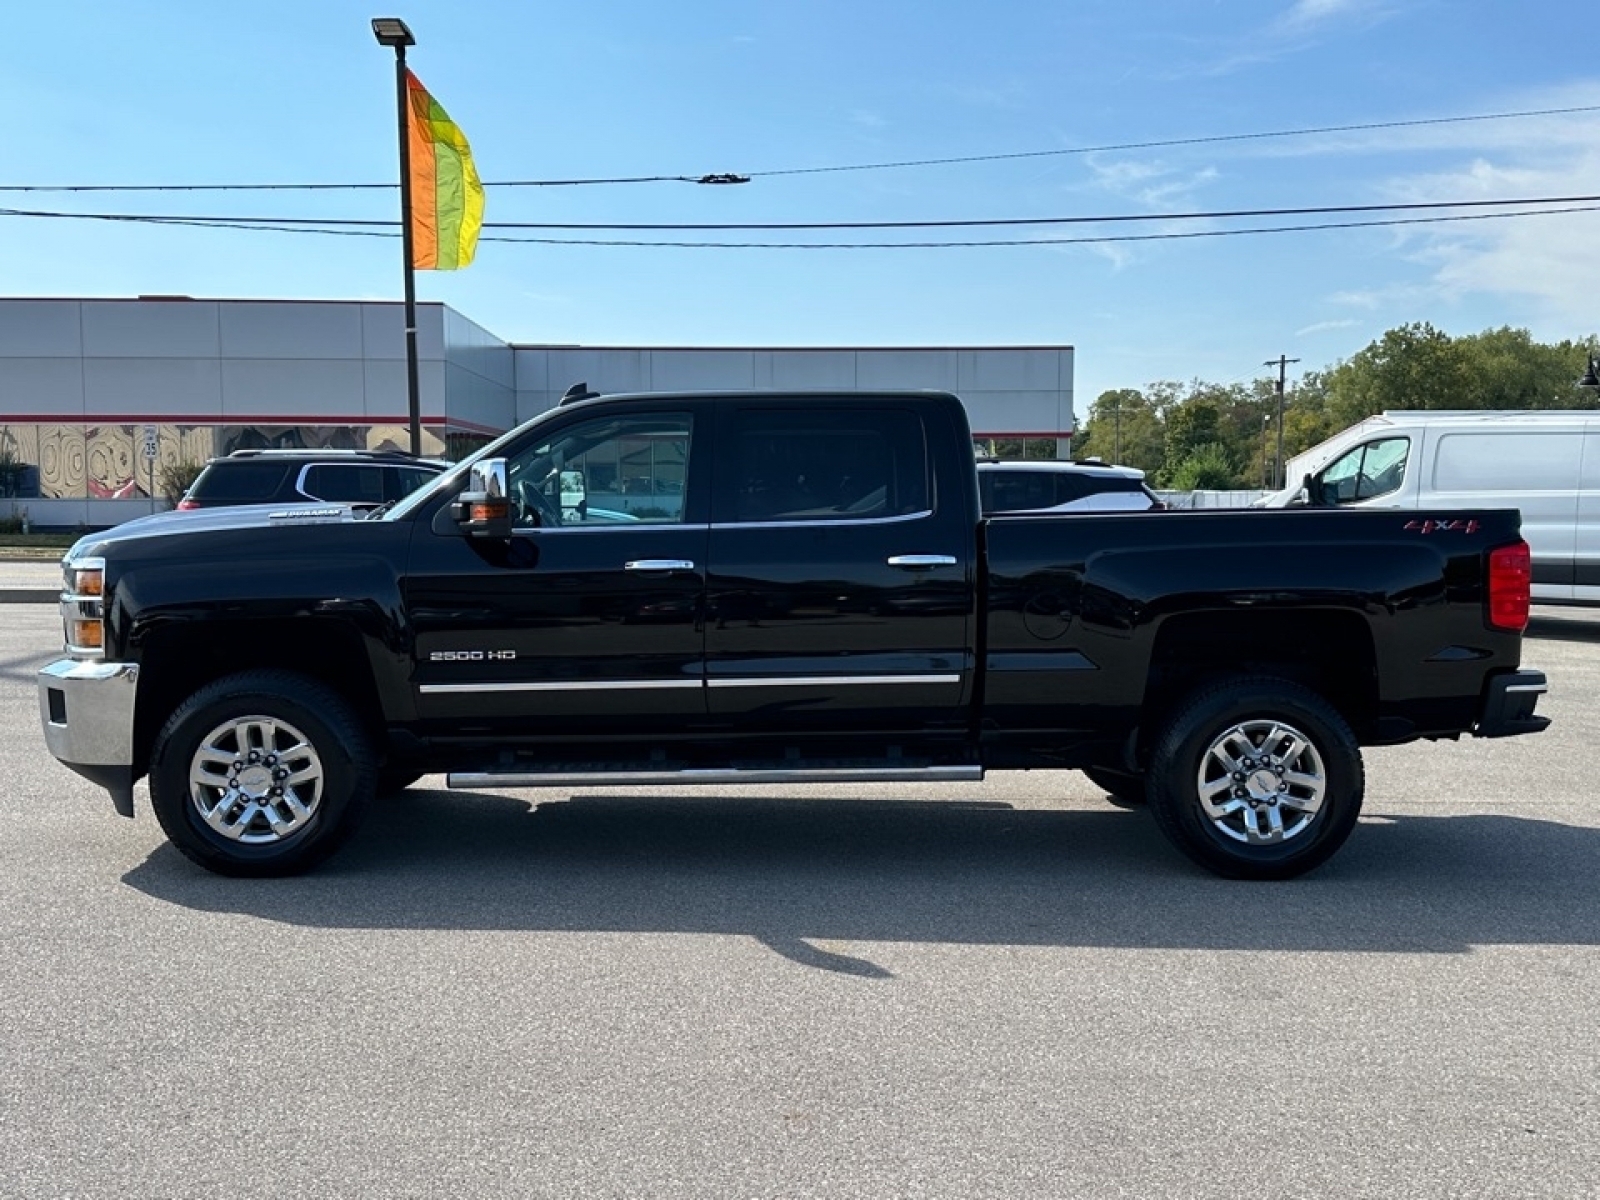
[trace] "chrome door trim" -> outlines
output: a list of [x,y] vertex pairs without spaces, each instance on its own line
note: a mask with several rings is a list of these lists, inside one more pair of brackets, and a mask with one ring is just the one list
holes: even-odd
[[423,684],[418,688],[422,694],[464,694],[510,692],[578,692],[697,689],[703,686],[700,679],[680,680],[551,681],[492,681],[465,683]]
[[959,684],[963,678],[960,673],[904,674],[836,676],[736,677],[713,677],[706,680],[710,688],[748,687],[804,687],[914,684]]
[[839,676],[735,677],[677,680],[554,681],[490,681],[463,683],[421,684],[418,691],[425,694],[465,694],[503,692],[581,692],[684,689],[706,687],[716,688],[749,687],[767,688],[786,687],[913,685],[957,685],[963,680],[960,673]]

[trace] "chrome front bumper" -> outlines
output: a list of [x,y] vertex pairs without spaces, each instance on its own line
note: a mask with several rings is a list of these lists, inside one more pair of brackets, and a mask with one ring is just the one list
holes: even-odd
[[42,668],[37,676],[41,720],[46,744],[51,754],[66,766],[108,790],[119,813],[132,817],[132,788],[134,780],[133,735],[138,673],[137,664],[61,659]]

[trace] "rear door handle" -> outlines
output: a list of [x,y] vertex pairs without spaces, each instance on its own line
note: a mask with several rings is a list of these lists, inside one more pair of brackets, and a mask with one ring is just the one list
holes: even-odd
[[692,560],[672,559],[645,559],[628,561],[623,566],[628,571],[651,572],[691,571],[696,568]]
[[939,566],[953,566],[957,564],[956,556],[937,554],[907,554],[891,556],[887,560],[887,565],[899,568],[912,570],[929,568]]

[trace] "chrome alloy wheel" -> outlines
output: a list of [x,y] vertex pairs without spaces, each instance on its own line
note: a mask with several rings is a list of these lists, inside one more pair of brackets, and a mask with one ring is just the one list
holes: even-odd
[[1217,832],[1230,839],[1253,845],[1281,844],[1305,832],[1312,825],[1323,804],[1328,781],[1323,759],[1309,737],[1285,722],[1267,719],[1242,722],[1229,728],[1214,739],[1202,757],[1197,779],[1200,804]]
[[230,719],[207,734],[193,755],[189,772],[190,798],[202,821],[220,836],[240,844],[263,845],[281,841],[306,827],[315,818],[325,787],[325,772],[318,754],[303,733],[288,723],[269,716],[253,715]]

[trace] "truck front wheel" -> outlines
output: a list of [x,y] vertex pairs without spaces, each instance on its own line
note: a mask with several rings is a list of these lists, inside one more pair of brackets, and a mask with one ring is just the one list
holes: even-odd
[[1245,879],[1287,879],[1303,873],[1325,862],[1350,836],[1361,810],[1365,777],[1358,742],[1340,713],[1313,691],[1293,682],[1268,676],[1227,680],[1196,692],[1176,710],[1156,741],[1148,772],[1148,802],[1160,829],[1186,856],[1222,876]]
[[377,769],[370,743],[349,703],[324,684],[290,672],[263,670],[242,673],[212,682],[185,701],[166,722],[155,743],[149,777],[152,806],[167,837],[181,853],[208,870],[231,876],[279,876],[303,871],[329,856],[351,832],[374,792]]

